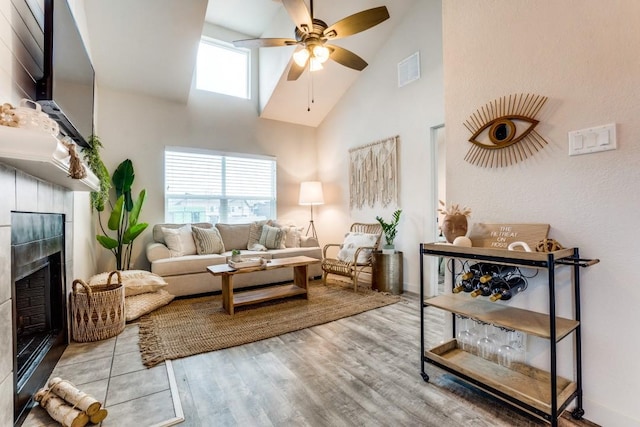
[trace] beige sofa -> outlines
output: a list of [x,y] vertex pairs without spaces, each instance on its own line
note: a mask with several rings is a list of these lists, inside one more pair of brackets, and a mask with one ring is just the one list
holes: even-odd
[[[215,277],[205,269],[209,266],[227,263],[233,249],[240,250],[242,256],[259,256],[268,259],[273,259],[297,256],[307,256],[321,260],[323,255],[317,239],[300,235],[300,229],[295,230],[289,226],[286,241],[279,248],[263,250],[247,250],[252,230],[252,224],[215,224],[224,245],[224,253],[178,255],[170,250],[166,243],[164,229],[184,229],[185,224],[158,224],[153,227],[153,242],[147,245],[146,254],[151,266],[151,272],[162,276],[168,284],[166,291],[177,296],[193,295],[221,290],[221,277]],[[293,269],[282,268],[239,275],[234,278],[234,288],[238,288],[289,281],[293,280]],[[320,277],[322,273],[319,263],[309,266],[309,277]],[[214,227],[211,223],[198,223],[191,226],[206,229]]]

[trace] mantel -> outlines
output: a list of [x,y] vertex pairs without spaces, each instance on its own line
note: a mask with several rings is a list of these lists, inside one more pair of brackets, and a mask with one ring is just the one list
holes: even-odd
[[99,191],[99,180],[86,165],[87,177],[82,179],[71,178],[68,174],[69,166],[71,157],[67,149],[61,141],[51,135],[41,131],[0,126],[0,161],[23,171],[28,174],[48,182],[59,185],[74,191]]

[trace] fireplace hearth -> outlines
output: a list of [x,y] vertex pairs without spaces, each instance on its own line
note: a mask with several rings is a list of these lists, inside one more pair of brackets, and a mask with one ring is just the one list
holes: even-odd
[[33,404],[31,397],[46,381],[67,345],[66,296],[64,274],[64,215],[40,213],[11,212],[12,295],[13,306],[14,364],[15,406],[14,415],[15,420],[18,425]]

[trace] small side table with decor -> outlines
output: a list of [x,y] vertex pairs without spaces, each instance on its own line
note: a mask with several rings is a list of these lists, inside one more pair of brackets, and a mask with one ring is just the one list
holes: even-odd
[[373,258],[373,289],[383,292],[389,292],[395,295],[403,294],[403,254],[400,250],[392,254],[385,254],[381,251],[376,251],[372,254]]

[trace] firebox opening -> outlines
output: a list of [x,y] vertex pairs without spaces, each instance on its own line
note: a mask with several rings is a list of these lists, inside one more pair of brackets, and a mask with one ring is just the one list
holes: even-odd
[[51,214],[12,212],[12,223],[11,228],[13,327],[14,341],[14,423],[19,426],[34,403],[32,397],[39,388],[43,387],[67,345],[66,294],[64,274],[64,214]]

